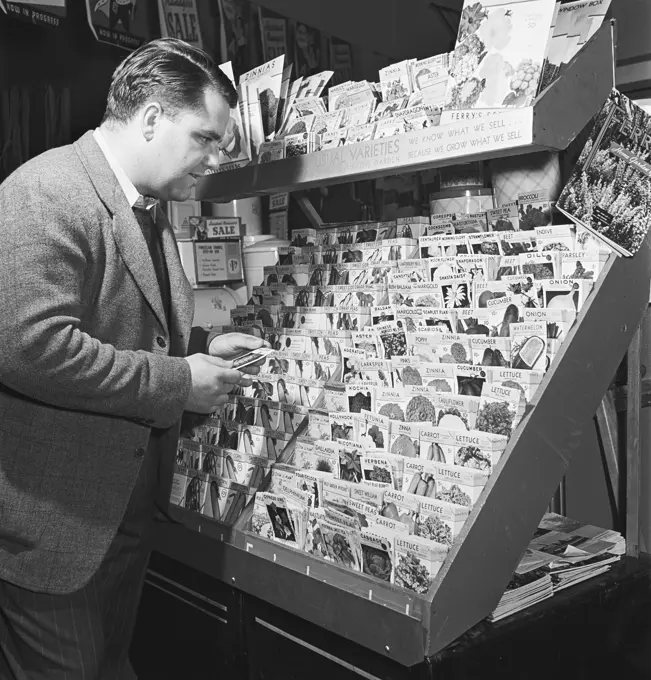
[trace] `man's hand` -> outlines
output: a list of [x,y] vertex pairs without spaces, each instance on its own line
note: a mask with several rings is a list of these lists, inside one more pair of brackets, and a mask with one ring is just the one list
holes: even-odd
[[[209,348],[209,354],[213,357],[218,357],[225,360],[230,360],[246,352],[256,350],[262,347],[270,347],[269,343],[255,336],[241,333],[228,333],[215,337],[212,341]],[[252,364],[241,369],[242,372],[254,375],[259,373],[259,367],[263,361],[256,364]]]
[[228,396],[235,386],[247,386],[251,385],[251,379],[243,375],[241,371],[232,368],[232,362],[203,354],[195,354],[185,358],[191,369],[192,381],[192,387],[185,407],[186,411],[197,413],[212,413],[228,401]]

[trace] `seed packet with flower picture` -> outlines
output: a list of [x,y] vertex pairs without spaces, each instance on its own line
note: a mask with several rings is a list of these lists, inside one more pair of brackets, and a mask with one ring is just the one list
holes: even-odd
[[470,278],[462,276],[454,276],[450,277],[440,277],[439,284],[444,306],[449,309],[463,308],[472,306],[472,282]]
[[[375,328],[378,324],[395,320],[395,307],[392,305],[385,305],[383,306],[371,308],[371,324],[373,328],[365,330],[376,332]],[[378,345],[381,354],[382,350],[381,345]],[[379,342],[379,335],[378,340]]]
[[360,483],[362,479],[361,457],[364,451],[354,442],[338,439],[339,469],[339,478],[345,481],[356,483]]
[[371,359],[378,358],[380,353],[378,345],[379,341],[379,338],[377,334],[371,331],[366,330],[364,331],[353,331],[352,336],[353,348],[364,351],[367,358]]
[[405,394],[404,389],[396,388],[389,389],[387,388],[380,388],[375,392],[376,406],[376,410],[379,415],[386,417],[393,421],[405,421],[404,406]]
[[388,449],[390,453],[407,457],[418,457],[419,453],[420,431],[422,424],[421,422],[394,422],[391,426],[389,445]]
[[469,342],[469,336],[455,333],[432,333],[432,345],[435,349],[433,362],[454,364],[461,363],[470,363],[471,357]]
[[407,97],[413,92],[413,86],[410,75],[411,60],[405,60],[386,67],[379,71],[382,100],[386,102]]
[[382,387],[390,388],[393,387],[392,365],[389,360],[373,359],[365,359],[359,363],[359,372],[352,377],[348,384],[355,384],[358,389],[363,388],[367,390]]
[[406,355],[402,356],[394,357],[391,362],[394,383],[396,387],[403,387],[409,385],[423,385],[422,376],[420,370],[422,366],[422,360],[418,357]]
[[346,393],[348,401],[348,406],[350,414],[360,413],[362,409],[372,411],[374,399],[374,391],[377,385],[373,382],[367,383],[350,383],[346,385]]
[[498,259],[483,255],[469,255],[467,256],[457,256],[458,275],[468,278],[473,282],[483,280],[494,280],[496,277]]
[[364,410],[360,411],[364,418],[364,426],[358,430],[358,435],[359,443],[366,448],[374,448],[378,450],[388,450],[390,433],[390,426],[391,422],[388,417]]
[[517,202],[514,201],[513,203],[504,205],[498,208],[487,210],[487,216],[488,228],[491,232],[514,231],[519,231],[519,223],[517,207]]
[[455,48],[450,58],[448,87],[446,95],[446,109],[467,109],[529,106],[536,95],[555,11],[555,2],[551,0],[531,0],[513,3],[500,0],[484,0],[480,2],[465,0]]
[[380,482],[391,485],[393,489],[399,489],[398,485],[402,483],[402,472],[404,460],[403,456],[384,453],[373,453],[365,452],[361,457],[361,464],[363,479],[366,481],[371,481]]
[[355,423],[354,422],[353,414],[349,412],[338,412],[334,413],[330,412],[331,436],[332,439],[343,439],[352,441],[356,441]]
[[476,255],[502,255],[501,244],[498,234],[491,232],[482,232],[478,233],[471,233],[467,235],[468,244],[472,253]]
[[421,369],[423,384],[434,390],[435,392],[451,394],[456,394],[455,364],[425,364]]
[[390,359],[394,356],[406,355],[406,339],[404,330],[394,322],[385,322],[374,326],[374,327],[380,338],[382,354],[382,358],[386,359]]

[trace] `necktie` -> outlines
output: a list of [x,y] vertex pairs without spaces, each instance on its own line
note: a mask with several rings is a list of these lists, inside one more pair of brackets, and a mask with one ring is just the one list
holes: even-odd
[[134,206],[133,210],[147,244],[158,282],[167,323],[169,328],[171,298],[170,287],[166,263],[159,232],[156,226],[153,216],[153,209],[147,210]]

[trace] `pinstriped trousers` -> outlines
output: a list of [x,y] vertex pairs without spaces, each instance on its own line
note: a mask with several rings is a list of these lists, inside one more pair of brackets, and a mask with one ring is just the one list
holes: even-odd
[[158,465],[153,434],[122,522],[110,547],[98,570],[82,589],[71,594],[59,595],[32,592],[0,580],[0,680],[136,680],[128,659],[128,652],[149,557],[147,534],[156,513],[155,494],[158,482]]

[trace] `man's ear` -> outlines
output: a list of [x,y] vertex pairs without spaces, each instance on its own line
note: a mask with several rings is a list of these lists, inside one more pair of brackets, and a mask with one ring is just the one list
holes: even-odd
[[142,134],[147,141],[151,141],[154,137],[156,131],[159,127],[163,112],[161,105],[157,102],[151,102],[146,105],[142,112],[141,125]]

